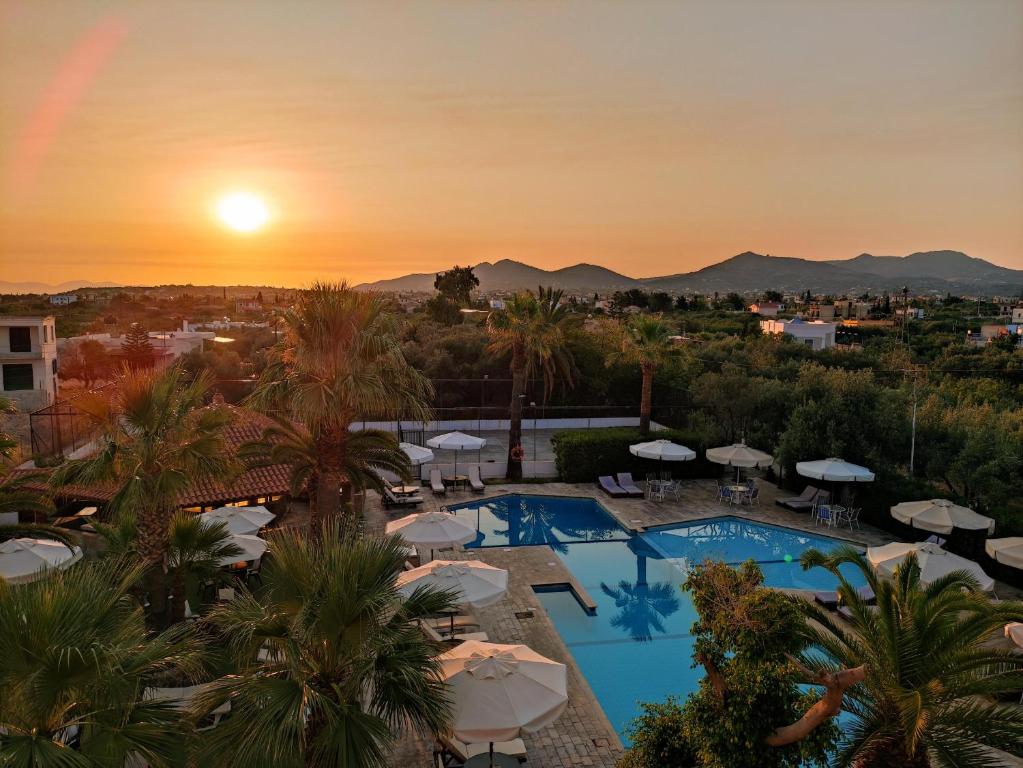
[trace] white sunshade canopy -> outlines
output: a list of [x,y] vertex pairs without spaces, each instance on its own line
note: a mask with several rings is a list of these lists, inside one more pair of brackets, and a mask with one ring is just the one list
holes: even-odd
[[903,502],[892,507],[891,514],[893,518],[912,527],[939,533],[949,534],[955,528],[967,530],[985,530],[990,534],[994,533],[995,521],[991,518],[981,515],[970,509],[956,504],[946,499],[927,500]]
[[561,715],[568,703],[566,666],[536,653],[525,645],[504,645],[473,641],[467,641],[437,657],[441,665],[441,677],[450,688],[453,705],[453,733],[459,740],[470,743],[511,741],[524,733],[533,733],[549,725]]
[[638,457],[663,461],[688,461],[696,458],[696,452],[689,448],[664,439],[630,445],[630,453]]
[[207,522],[225,522],[228,533],[233,534],[244,535],[256,533],[275,519],[275,515],[263,506],[254,506],[250,507],[221,507],[209,512],[201,514],[200,518]]
[[389,534],[398,534],[408,543],[419,547],[433,549],[442,549],[471,541],[477,537],[477,530],[468,523],[450,513],[438,511],[429,511],[413,514],[387,523],[385,531]]
[[12,584],[28,583],[43,578],[48,571],[65,569],[82,558],[81,549],[77,547],[71,548],[61,542],[53,540],[30,538],[13,538],[0,543],[0,578]]
[[988,555],[997,562],[1017,568],[1023,569],[1023,537],[1007,537],[996,539],[988,539],[985,544],[985,549]]
[[442,450],[452,450],[456,451],[469,450],[479,450],[486,446],[486,439],[456,431],[436,436],[427,440],[427,444],[430,448]]
[[708,460],[715,463],[734,467],[751,468],[765,468],[773,464],[773,457],[765,452],[749,447],[745,443],[741,442],[726,446],[708,449],[705,454]]
[[460,595],[458,601],[478,609],[494,604],[501,599],[507,590],[508,571],[477,561],[460,561],[436,560],[418,568],[400,574],[397,581],[398,588],[403,595],[408,596],[417,588],[425,585],[455,592]]
[[229,538],[229,542],[242,550],[241,554],[233,556],[226,557],[221,560],[220,565],[224,566],[243,561],[251,561],[260,559],[267,550],[268,546],[267,541],[257,536],[248,534],[242,535],[233,535]]
[[889,578],[893,576],[896,569],[905,561],[909,554],[915,552],[921,569],[921,583],[928,584],[954,571],[965,570],[974,576],[984,591],[991,591],[994,587],[994,580],[985,573],[977,563],[949,552],[932,543],[910,543],[895,542],[879,547],[869,547],[866,552],[867,558],[878,574]]
[[820,460],[800,462],[796,464],[796,470],[799,475],[813,479],[836,482],[872,482],[875,477],[874,473],[867,468],[847,462],[838,458],[829,458]]
[[404,452],[413,466],[417,466],[432,461],[434,457],[433,451],[428,448],[405,442],[399,444],[400,449]]

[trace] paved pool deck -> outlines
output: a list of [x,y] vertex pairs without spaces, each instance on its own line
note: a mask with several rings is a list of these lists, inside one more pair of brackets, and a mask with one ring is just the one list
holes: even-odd
[[[547,545],[510,548],[487,548],[446,552],[441,556],[450,559],[477,559],[509,571],[509,587],[507,597],[494,606],[474,612],[493,643],[524,643],[542,654],[568,665],[570,707],[553,725],[524,739],[529,753],[529,766],[540,768],[613,767],[623,751],[621,742],[533,590],[534,585],[572,582],[572,577],[558,554]],[[561,483],[494,483],[482,494],[460,491],[436,497],[425,487],[422,511],[510,493],[596,498],[624,527],[635,532],[658,526],[724,516],[731,516],[842,538],[864,546],[888,543],[891,535],[865,525],[862,529],[825,529],[815,526],[808,515],[789,512],[773,504],[779,491],[769,483],[761,482],[761,504],[751,507],[730,505],[718,501],[715,482],[704,480],[686,481],[680,500],[611,499],[592,485]],[[431,740],[408,734],[396,745],[391,764],[394,768],[431,767]],[[408,513],[407,509],[384,511],[378,498],[370,493],[365,504],[365,518],[370,532],[381,532],[386,522]]]

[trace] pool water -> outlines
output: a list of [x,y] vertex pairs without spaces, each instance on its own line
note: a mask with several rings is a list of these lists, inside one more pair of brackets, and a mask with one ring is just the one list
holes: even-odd
[[[690,598],[680,588],[690,567],[706,559],[718,559],[735,565],[751,558],[762,567],[767,585],[784,588],[832,589],[838,581],[823,569],[803,571],[798,562],[801,553],[812,547],[828,551],[843,543],[835,539],[729,517],[661,527],[637,535],[625,530],[595,499],[510,495],[449,507],[459,517],[471,521],[480,533],[467,547],[549,545],[558,551],[565,565],[597,605],[595,614],[587,613],[570,590],[537,592],[539,599],[617,732],[627,745],[626,728],[639,713],[639,701],[662,701],[671,694],[682,700],[696,690],[703,671],[692,667],[693,640],[689,631],[697,617]],[[853,585],[863,582],[857,571],[845,574]]]

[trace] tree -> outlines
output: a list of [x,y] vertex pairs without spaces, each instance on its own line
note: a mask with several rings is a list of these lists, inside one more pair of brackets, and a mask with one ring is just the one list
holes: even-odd
[[659,316],[637,315],[624,322],[610,326],[610,338],[611,346],[606,358],[607,366],[625,363],[640,366],[642,377],[640,411],[640,432],[645,435],[649,433],[652,408],[652,385],[654,376],[658,368],[666,363],[677,350],[671,338],[674,330]]
[[133,323],[125,333],[121,346],[122,353],[126,365],[131,368],[145,368],[150,367],[154,364],[155,353],[147,332],[139,323]]
[[143,571],[113,557],[103,561],[83,562],[40,581],[13,587],[0,580],[0,692],[0,765],[42,768],[124,766],[133,753],[152,766],[162,768],[183,764],[189,730],[187,722],[171,703],[146,700],[145,689],[159,679],[193,678],[201,672],[202,660],[199,644],[191,630],[181,625],[156,636],[146,631],[144,613],[130,593]]
[[[847,546],[827,554],[811,549],[800,558],[804,568],[825,567],[839,580],[839,594],[852,613],[847,626],[810,603],[805,604],[810,639],[824,653],[805,662],[821,674],[834,674],[835,669],[865,665],[864,683],[848,691],[844,707],[853,721],[844,729],[837,764],[860,766],[888,765],[912,768],[996,765],[990,747],[1023,756],[1023,709],[1014,703],[999,703],[998,696],[1016,696],[1023,685],[1023,657],[990,643],[1007,622],[1023,618],[1023,602],[993,602],[968,572],[956,571],[925,586],[920,580],[920,566],[913,554],[896,571],[893,579],[879,579],[861,552]],[[839,567],[845,565],[859,572],[876,594],[877,608],[866,605]]]
[[670,294],[663,292],[652,292],[649,297],[648,307],[651,312],[661,313],[671,311],[673,304]]
[[280,344],[271,351],[268,363],[249,402],[255,407],[301,423],[313,442],[315,462],[305,481],[310,501],[310,534],[316,537],[326,520],[341,516],[343,492],[349,496],[352,484],[345,474],[347,445],[352,435],[350,427],[357,419],[376,418],[427,420],[430,413],[428,402],[433,392],[429,381],[406,361],[398,335],[399,327],[393,316],[385,312],[385,301],[375,294],[355,290],[346,284],[316,283],[284,316],[284,332]]
[[561,303],[563,291],[540,286],[537,293],[522,292],[507,301],[504,310],[492,312],[487,319],[487,329],[491,339],[488,349],[492,354],[510,355],[512,381],[508,459],[508,476],[513,479],[521,478],[522,468],[521,423],[523,402],[528,379],[537,374],[542,375],[544,382],[544,397],[549,396],[557,377],[561,376],[571,387],[573,368],[573,361],[566,343],[566,328],[569,322],[568,310]]
[[763,295],[764,301],[780,303],[783,301],[783,295],[780,291],[774,290],[766,290]]
[[91,419],[100,431],[98,450],[90,456],[65,462],[51,475],[51,485],[56,488],[71,484],[111,484],[115,490],[106,507],[111,515],[134,515],[138,529],[137,554],[148,570],[146,585],[153,615],[159,623],[166,620],[167,581],[165,571],[169,546],[169,525],[181,493],[193,482],[229,477],[235,467],[226,451],[222,434],[232,415],[224,408],[201,408],[212,381],[206,374],[187,381],[178,365],[161,372],[139,369],[126,371],[112,399],[87,394],[75,401],[81,411]]
[[[12,456],[19,445],[16,437],[0,428],[0,459],[6,459]],[[0,396],[0,416],[7,414],[13,414],[17,412],[16,406],[12,400],[4,396]]]
[[315,542],[288,531],[270,538],[270,563],[264,570],[265,587],[258,596],[247,593],[213,610],[208,619],[223,637],[239,673],[224,678],[198,699],[199,713],[208,712],[230,699],[233,716],[206,735],[203,751],[215,765],[375,768],[386,764],[387,751],[398,728],[410,726],[433,734],[448,728],[449,708],[436,657],[439,651],[422,632],[417,621],[452,608],[454,595],[424,586],[405,599],[395,586],[405,560],[404,543],[397,537],[359,539],[343,532],[336,521],[329,521]]
[[479,280],[476,276],[471,266],[461,267],[455,266],[445,272],[437,273],[433,287],[443,296],[458,306],[463,307],[468,306],[471,302],[471,292],[479,286]]
[[244,553],[232,540],[225,521],[208,521],[195,514],[179,511],[170,521],[169,529],[168,572],[172,588],[171,607],[171,621],[180,623],[185,617],[186,588],[189,581],[216,580],[223,578],[222,565],[231,558],[237,558]]
[[433,321],[447,326],[458,325],[464,320],[458,304],[450,299],[444,293],[439,293],[426,301],[424,305],[424,310]]
[[687,311],[691,308],[687,297],[683,294],[679,294],[675,300],[675,308],[680,311]]
[[[8,474],[0,478],[0,515],[26,513],[31,514],[37,521],[40,516],[44,519],[55,510],[52,501],[30,486],[39,480],[41,473],[26,473],[22,474]],[[8,524],[0,524],[0,541],[18,537],[50,538],[72,546],[75,542],[74,538],[66,530],[41,522],[24,523],[16,522]]]
[[76,379],[82,382],[86,389],[92,388],[96,382],[108,379],[113,372],[114,368],[113,362],[103,345],[98,341],[91,339],[86,339],[71,346],[62,353],[60,363],[60,376],[65,379]]

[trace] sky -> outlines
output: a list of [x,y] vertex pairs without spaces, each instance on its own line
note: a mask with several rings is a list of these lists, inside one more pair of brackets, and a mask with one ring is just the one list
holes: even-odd
[[[823,260],[951,248],[1023,270],[1023,0],[723,0],[663,2],[429,0],[171,1],[0,0],[0,280],[305,285],[316,279],[370,280],[510,257],[549,269],[589,261],[636,277],[691,271],[746,250]],[[239,190],[258,196],[270,211],[265,228],[243,235],[216,218],[217,200]]]

